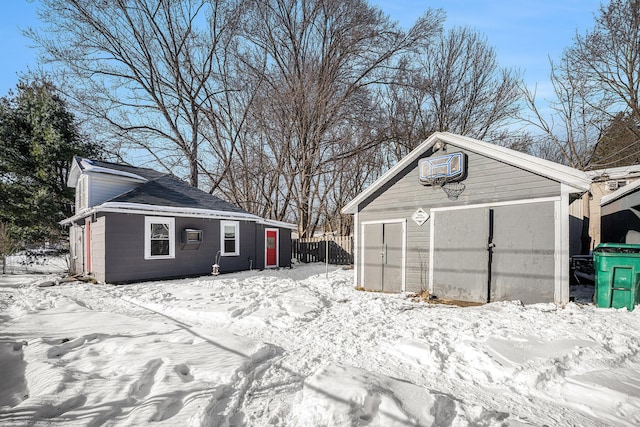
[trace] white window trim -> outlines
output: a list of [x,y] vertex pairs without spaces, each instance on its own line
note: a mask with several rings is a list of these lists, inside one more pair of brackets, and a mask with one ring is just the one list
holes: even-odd
[[[171,259],[175,258],[175,218],[165,217],[157,217],[145,216],[145,231],[144,235],[145,240],[144,245],[144,260],[167,259]],[[169,255],[161,255],[151,256],[151,224],[163,224],[168,225],[169,231]]]
[[88,183],[89,185],[88,175],[82,174],[79,178],[76,187],[76,212],[79,212],[88,207]]
[[[220,250],[221,256],[240,256],[239,222],[237,221],[231,221],[222,220],[220,223]],[[225,226],[231,226],[235,227],[235,252],[225,252],[225,241],[224,230]]]

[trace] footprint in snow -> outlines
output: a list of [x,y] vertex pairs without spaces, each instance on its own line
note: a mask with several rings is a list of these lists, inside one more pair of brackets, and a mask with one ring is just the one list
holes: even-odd
[[153,359],[147,363],[145,369],[139,379],[132,384],[129,390],[129,398],[142,399],[150,393],[151,389],[155,382],[155,376],[158,370],[163,363],[162,359]]
[[190,369],[188,365],[184,364],[180,364],[175,367],[176,372],[182,380],[182,381],[187,382],[193,381],[194,379],[193,375],[190,373]]
[[63,402],[59,404],[55,405],[46,405],[38,409],[36,416],[40,418],[47,419],[51,419],[56,418],[62,415],[67,412],[80,407],[84,405],[87,401],[87,397],[83,395],[78,395]]
[[182,399],[182,393],[175,393],[178,395],[176,396],[169,397],[161,402],[158,406],[155,413],[148,421],[163,421],[171,418],[180,412],[180,411],[184,406]]
[[69,340],[68,338],[64,338],[59,341],[62,344],[51,347],[47,352],[47,356],[49,359],[58,358],[62,357],[71,351],[83,345],[88,341],[92,341],[96,339],[97,335],[93,334],[82,337],[79,337],[73,340]]

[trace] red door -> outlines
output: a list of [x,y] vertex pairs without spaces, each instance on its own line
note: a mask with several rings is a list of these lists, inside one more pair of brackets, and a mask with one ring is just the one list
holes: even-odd
[[276,267],[278,262],[277,257],[277,242],[278,230],[267,229],[266,232],[266,267]]

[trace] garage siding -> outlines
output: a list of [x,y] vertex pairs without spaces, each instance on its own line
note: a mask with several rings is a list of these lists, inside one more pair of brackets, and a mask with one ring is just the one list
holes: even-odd
[[[468,176],[463,182],[466,188],[457,200],[449,200],[443,190],[436,187],[424,186],[419,183],[419,174],[417,162],[401,171],[389,182],[358,206],[358,222],[389,220],[407,218],[406,291],[418,291],[425,288],[429,269],[429,243],[430,239],[429,220],[420,227],[410,218],[419,207],[428,212],[432,208],[491,203],[556,196],[560,196],[560,183],[505,163],[472,152],[459,149],[449,143],[447,153],[463,151],[468,155]],[[356,259],[361,256],[359,246],[361,242],[356,242]],[[360,270],[358,281],[359,285],[363,274]],[[439,152],[434,155],[444,154]],[[427,152],[424,157],[429,157]]]

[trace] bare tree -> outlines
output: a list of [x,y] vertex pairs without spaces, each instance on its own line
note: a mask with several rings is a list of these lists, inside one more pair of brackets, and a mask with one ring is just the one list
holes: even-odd
[[386,87],[383,99],[387,105],[389,114],[387,119],[389,140],[394,144],[391,150],[396,161],[435,131],[446,131],[508,145],[509,127],[515,120],[519,108],[520,92],[518,88],[519,76],[515,71],[499,67],[495,51],[481,34],[468,28],[454,28],[439,37],[436,41],[405,60],[402,67],[398,69],[393,86]]
[[529,115],[523,115],[523,119],[528,123],[537,128],[539,132],[535,132],[535,154],[547,159],[583,170],[590,164],[595,145],[599,138],[605,125],[602,113],[599,109],[594,107],[593,95],[583,75],[575,73],[569,61],[565,58],[558,64],[551,62],[552,72],[550,76],[554,95],[554,99],[548,100],[548,108],[551,114],[544,113],[536,99],[536,92],[523,87],[523,93],[528,106]]
[[[40,17],[50,25],[43,33],[29,32],[30,36],[41,46],[46,60],[57,63],[74,84],[69,90],[74,100],[78,102],[78,109],[99,120],[110,133],[102,138],[111,137],[134,149],[142,149],[158,163],[171,172],[180,167],[187,168],[190,184],[197,186],[204,126],[215,130],[220,124],[221,117],[214,101],[225,94],[221,65],[232,42],[241,14],[240,0],[223,2],[202,0],[173,1],[125,0],[98,2],[90,0],[43,0]],[[215,157],[220,154],[219,150],[228,150],[228,144],[213,145]]]
[[[636,122],[640,122],[640,0],[613,0],[607,5],[602,5],[595,19],[594,29],[575,37],[574,45],[565,52],[566,59],[571,65],[573,72],[582,76],[588,83],[590,90],[598,95],[598,103],[593,104],[613,117],[620,111],[626,111]],[[640,132],[635,125],[629,129],[640,137]]]
[[278,118],[272,124],[268,138],[277,142],[279,158],[285,159],[285,188],[292,193],[284,196],[294,202],[301,237],[311,235],[318,220],[318,206],[325,189],[320,186],[321,176],[331,162],[327,156],[345,156],[372,146],[366,143],[359,147],[349,146],[349,153],[331,148],[345,146],[344,141],[350,138],[349,128],[356,125],[349,122],[355,112],[367,114],[370,103],[368,88],[383,81],[385,67],[393,66],[399,55],[424,43],[440,27],[441,15],[436,12],[427,12],[409,32],[403,32],[380,11],[361,0],[313,0],[309,1],[289,0],[254,0],[247,28],[248,45],[256,52],[255,58],[266,57],[267,68],[251,67],[253,71],[260,70],[266,82],[265,93],[271,117]]
[[[525,119],[540,131],[533,136],[537,139],[536,151],[538,155],[581,169],[586,169],[615,164],[632,152],[640,151],[640,98],[640,0],[613,0],[609,4],[601,6],[593,29],[575,37],[573,46],[567,49],[558,63],[551,63],[551,80],[555,97],[549,101],[549,113],[541,108],[535,97],[535,91],[524,89],[530,113]],[[612,132],[624,136],[625,144],[619,145],[612,142]],[[621,132],[623,125],[627,132]]]

